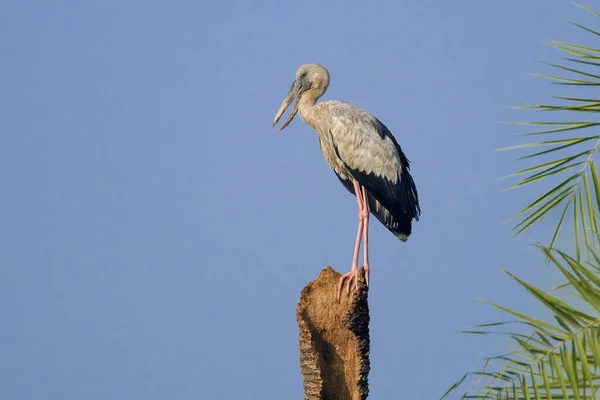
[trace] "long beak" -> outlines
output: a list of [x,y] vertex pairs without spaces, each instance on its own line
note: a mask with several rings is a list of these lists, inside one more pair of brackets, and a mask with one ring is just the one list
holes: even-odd
[[292,85],[281,106],[276,115],[272,126],[274,127],[280,119],[285,111],[296,97],[296,101],[287,119],[284,123],[279,129],[279,131],[283,130],[292,120],[298,111],[298,107],[302,86],[295,81]]

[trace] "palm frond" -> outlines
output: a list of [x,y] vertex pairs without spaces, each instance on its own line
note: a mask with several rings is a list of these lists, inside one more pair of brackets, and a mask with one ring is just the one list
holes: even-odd
[[[590,308],[591,312],[583,312],[580,305],[575,306],[528,283],[506,271],[518,284],[540,301],[553,316],[556,322],[552,324],[493,303],[487,303],[505,312],[531,328],[530,334],[514,331],[494,331],[507,323],[497,323],[478,325],[466,332],[472,334],[498,334],[509,336],[514,342],[514,349],[509,353],[488,358],[481,371],[463,375],[441,398],[446,398],[460,387],[470,375],[477,378],[477,383],[461,394],[460,399],[579,399],[583,400],[594,399],[599,395],[600,383],[600,277],[575,258],[557,250],[538,244],[538,248],[562,274],[581,300]],[[592,263],[597,269],[600,256],[595,250],[590,250],[594,254]]]
[[[513,219],[520,219],[512,229],[515,237],[543,219],[551,216],[557,218],[550,247],[554,245],[565,220],[565,215],[571,210],[574,220],[572,237],[577,241],[582,240],[586,247],[593,245],[592,238],[600,237],[600,222],[597,217],[600,211],[600,183],[596,162],[596,158],[600,150],[600,119],[595,117],[600,111],[600,98],[561,96],[553,96],[560,104],[540,104],[517,107],[523,109],[547,112],[560,112],[581,116],[582,120],[570,118],[566,121],[509,122],[539,128],[522,135],[533,137],[548,136],[548,140],[537,140],[499,150],[532,150],[517,159],[531,161],[539,160],[537,164],[521,169],[510,176],[521,178],[509,189],[542,182],[550,186],[542,195],[514,215]],[[569,53],[570,57],[565,59],[569,66],[555,63],[545,63],[565,75],[550,75],[534,74],[560,84],[588,87],[600,86],[600,48],[560,42],[551,42],[550,45],[562,51]],[[591,34],[596,38],[600,35],[597,31],[572,22],[573,25]],[[594,11],[578,6],[588,12],[597,15]],[[585,71],[580,68],[585,66],[590,71]],[[578,251],[577,258],[582,257]]]
[[[513,122],[535,128],[522,136],[536,140],[501,150],[525,150],[529,152],[517,160],[537,163],[518,170],[510,176],[518,179],[511,189],[544,182],[549,187],[515,215],[512,220],[518,219],[513,228],[515,236],[526,230],[543,219],[557,216],[557,223],[549,246],[537,245],[547,260],[564,278],[565,282],[546,292],[505,270],[518,284],[543,305],[552,318],[548,321],[486,301],[490,305],[506,313],[516,320],[476,325],[462,332],[479,335],[497,334],[508,337],[514,345],[506,353],[486,358],[481,371],[464,374],[441,398],[446,398],[463,387],[470,376],[476,380],[461,394],[460,399],[521,399],[532,400],[561,399],[589,400],[600,398],[600,180],[596,158],[600,149],[600,119],[595,117],[600,111],[600,100],[583,96],[553,96],[561,104],[541,104],[517,108],[548,112],[559,111],[572,117],[562,121]],[[570,65],[546,63],[566,76],[535,74],[561,85],[580,86],[583,91],[600,85],[600,49],[592,47],[562,42],[551,42],[552,46],[570,55],[565,59]],[[554,244],[565,222],[572,222],[575,249],[573,256],[554,248]],[[598,38],[600,32],[572,22],[576,27]],[[600,14],[579,5],[582,9],[599,18]],[[562,298],[564,293],[571,296],[569,301]]]

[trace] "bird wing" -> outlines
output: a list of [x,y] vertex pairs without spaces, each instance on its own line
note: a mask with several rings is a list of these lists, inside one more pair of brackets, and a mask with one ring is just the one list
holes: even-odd
[[409,162],[393,135],[383,123],[365,111],[353,105],[337,101],[331,101],[320,104],[327,104],[330,118],[329,125],[329,131],[337,156],[341,160],[352,177],[368,190],[373,197],[392,213],[400,212],[410,219],[418,219],[420,212],[417,191],[413,180],[409,172]]

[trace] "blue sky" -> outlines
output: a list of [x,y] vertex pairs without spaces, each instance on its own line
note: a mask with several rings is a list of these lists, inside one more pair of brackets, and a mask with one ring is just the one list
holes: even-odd
[[7,0],[0,14],[0,183],[0,319],[0,398],[8,400],[51,399],[288,399],[302,397],[295,312],[300,290],[329,264],[342,273],[349,269],[356,230],[356,203],[324,163],[315,134],[298,116],[281,134],[270,124],[301,63],[320,62],[330,70],[332,82],[324,98],[349,101],[373,113],[391,129],[411,161],[423,212],[408,243],[400,243],[373,218],[371,232],[371,399],[438,398],[456,378],[484,357],[502,352],[506,343],[498,339],[467,336],[453,331],[506,317],[475,298],[480,297],[533,314],[539,307],[499,269],[503,267],[547,289],[552,283],[542,257],[530,248],[533,239],[545,240],[553,224],[549,221],[513,240],[506,220],[542,189],[500,192],[508,183],[495,180],[516,170],[515,153],[493,151],[515,143],[518,130],[497,121],[536,118],[533,114],[506,108],[513,103],[544,101],[558,89],[525,73],[550,71],[539,60],[556,61],[562,54],[540,43],[551,39],[589,43],[591,38],[568,24],[565,20],[593,21],[569,1],[374,1],[370,2],[180,1],[27,2]]

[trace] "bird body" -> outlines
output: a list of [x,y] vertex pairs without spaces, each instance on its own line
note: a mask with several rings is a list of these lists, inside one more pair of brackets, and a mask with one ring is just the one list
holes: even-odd
[[326,162],[349,192],[355,195],[352,183],[353,178],[368,190],[371,213],[389,230],[402,241],[406,241],[412,230],[412,219],[418,220],[420,209],[418,202],[418,194],[413,180],[409,172],[409,162],[395,139],[387,127],[376,118],[359,107],[345,102],[333,100],[319,103],[311,107],[304,107],[300,102],[299,113],[305,122],[317,132],[321,149]]
[[327,90],[330,80],[329,73],[326,68],[319,64],[305,64],[298,69],[295,80],[275,117],[273,127],[296,97],[296,101],[289,116],[280,129],[284,129],[298,112],[306,123],[317,132],[321,149],[326,162],[349,192],[355,195],[357,199],[359,215],[359,224],[351,271],[341,277],[338,290],[339,299],[343,283],[348,278],[348,293],[352,281],[357,285],[358,258],[361,240],[364,232],[364,267],[368,284],[369,281],[368,242],[369,214],[371,213],[401,241],[406,242],[412,231],[412,220],[419,220],[420,210],[417,189],[409,171],[409,162],[395,138],[386,126],[374,116],[357,106],[341,101],[316,102]]

